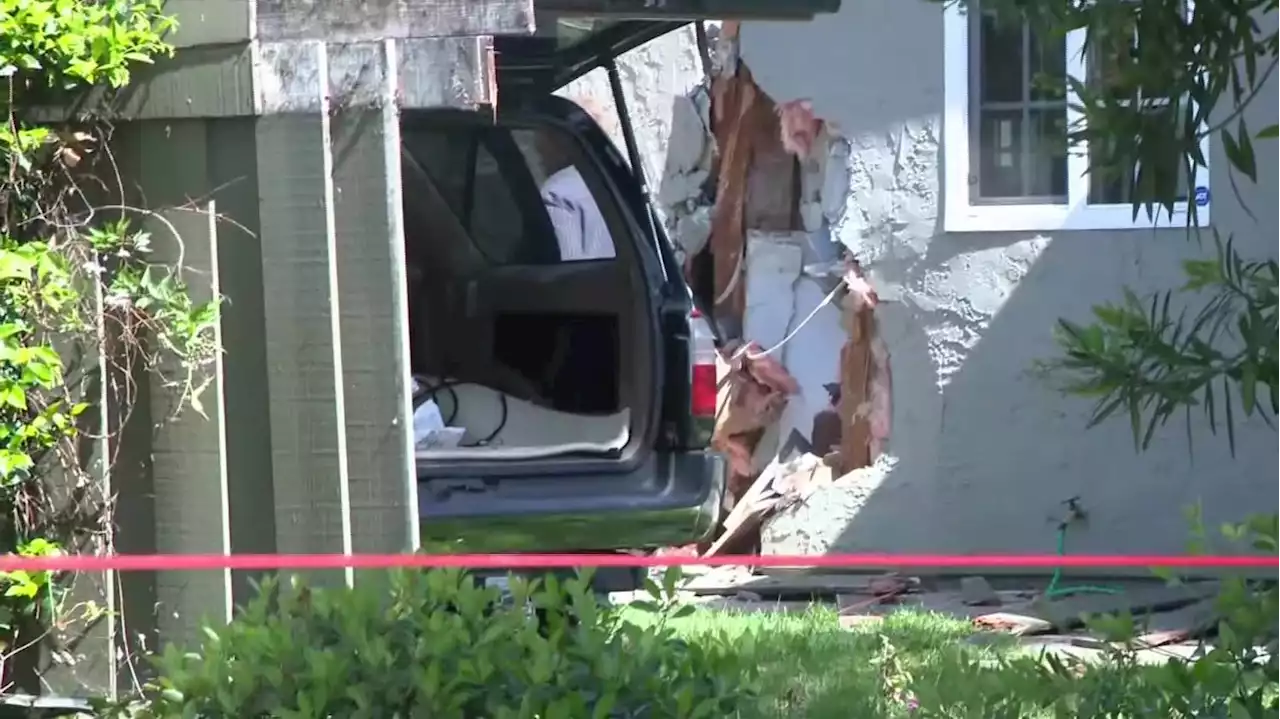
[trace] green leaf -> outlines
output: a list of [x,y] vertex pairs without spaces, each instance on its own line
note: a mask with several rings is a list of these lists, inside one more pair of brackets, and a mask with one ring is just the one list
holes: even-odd
[[1265,127],[1254,136],[1258,139],[1276,139],[1280,130],[1280,125],[1272,124],[1272,125]]
[[1221,130],[1225,154],[1233,167],[1254,182],[1257,182],[1257,168],[1251,141],[1242,117],[1239,123],[1237,133],[1234,137],[1230,132],[1225,129]]
[[1247,417],[1253,413],[1256,403],[1257,368],[1252,361],[1246,360],[1241,367],[1240,389],[1242,405],[1242,409]]

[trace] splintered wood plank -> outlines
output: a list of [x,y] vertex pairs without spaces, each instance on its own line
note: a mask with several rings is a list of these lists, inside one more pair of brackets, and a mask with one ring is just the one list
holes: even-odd
[[[689,581],[683,588],[692,593],[702,595],[724,595],[731,596],[746,591],[768,598],[803,596],[832,596],[844,594],[872,594],[884,586],[886,575],[820,574],[809,574],[793,573],[765,576],[750,574],[742,571],[730,572],[713,570]],[[918,582],[913,577],[900,578],[913,588]]]

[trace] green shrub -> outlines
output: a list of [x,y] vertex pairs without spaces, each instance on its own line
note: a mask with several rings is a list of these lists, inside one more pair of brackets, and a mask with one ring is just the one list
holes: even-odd
[[[622,620],[616,610],[597,601],[585,576],[562,582],[552,578],[530,582],[512,579],[510,602],[499,602],[497,591],[477,586],[469,575],[458,571],[398,572],[385,583],[372,582],[353,589],[310,590],[300,584],[268,585],[229,625],[207,628],[198,646],[186,651],[171,647],[156,659],[157,678],[142,694],[104,711],[109,716],[156,717],[327,717],[527,719],[633,717],[691,718],[733,716],[742,700],[750,698],[751,667],[739,667],[726,641],[688,645],[676,639],[664,620],[678,611],[669,597],[654,603],[660,620],[644,627]],[[542,610],[542,624],[530,607]]]

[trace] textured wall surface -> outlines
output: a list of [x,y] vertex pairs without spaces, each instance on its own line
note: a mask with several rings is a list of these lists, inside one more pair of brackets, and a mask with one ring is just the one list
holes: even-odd
[[[702,80],[703,71],[692,26],[687,26],[679,31],[663,36],[629,52],[618,60],[619,73],[624,85],[628,110],[647,177],[655,190],[662,187],[662,178],[667,165],[677,107]],[[591,98],[607,109],[615,121],[612,127],[606,128],[625,157],[625,147],[616,118],[616,111],[606,72],[598,68],[575,81],[558,93],[571,98]]]
[[[1277,433],[1256,421],[1237,426],[1237,457],[1232,461],[1225,438],[1212,438],[1198,422],[1194,457],[1188,452],[1185,428],[1174,422],[1139,456],[1123,420],[1086,432],[1087,403],[1060,396],[1029,371],[1034,361],[1054,354],[1051,329],[1057,317],[1086,319],[1092,302],[1117,298],[1126,285],[1141,293],[1177,286],[1180,260],[1197,254],[1196,244],[1177,231],[949,234],[940,232],[940,148],[943,81],[941,4],[917,0],[847,1],[839,15],[804,24],[746,23],[741,53],[763,88],[779,102],[804,98],[847,139],[850,186],[842,216],[809,244],[820,255],[833,239],[854,248],[884,301],[877,313],[892,356],[895,413],[889,451],[896,460],[879,476],[821,491],[794,518],[775,521],[769,540],[777,552],[879,549],[894,551],[1052,551],[1060,501],[1077,494],[1090,514],[1088,525],[1071,530],[1070,549],[1077,552],[1179,552],[1185,548],[1184,506],[1201,500],[1210,525],[1277,505]],[[1243,202],[1257,210],[1252,220],[1230,192],[1224,157],[1213,159],[1214,222],[1219,231],[1236,233],[1239,250],[1275,257],[1277,172],[1274,151],[1267,151],[1258,187],[1242,186]],[[805,329],[788,365],[807,390],[789,414],[803,430],[821,383],[828,381],[841,338],[831,316]],[[823,294],[802,281],[773,281],[779,301],[796,305],[781,315],[806,314]],[[1251,127],[1274,123],[1277,101],[1275,82],[1255,102]]]

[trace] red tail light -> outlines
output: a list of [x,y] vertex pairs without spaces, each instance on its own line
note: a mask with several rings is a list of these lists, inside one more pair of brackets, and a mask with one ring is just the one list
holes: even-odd
[[716,412],[717,396],[717,380],[715,363],[709,364],[696,364],[692,366],[691,407],[691,414],[698,418],[713,418]]

